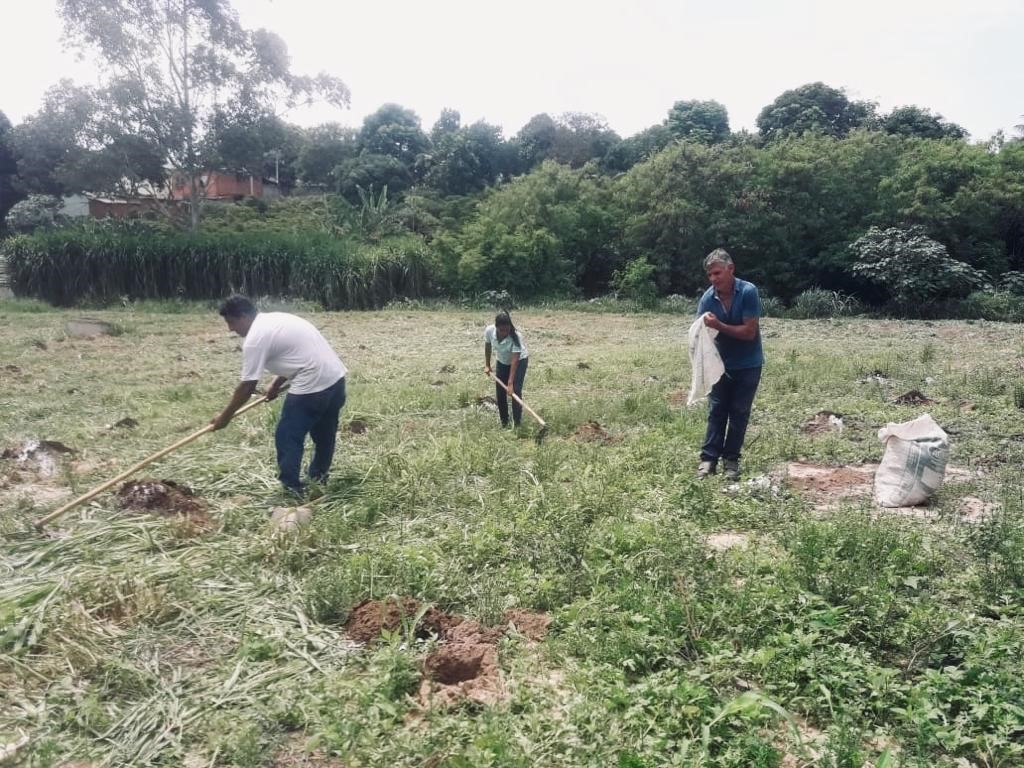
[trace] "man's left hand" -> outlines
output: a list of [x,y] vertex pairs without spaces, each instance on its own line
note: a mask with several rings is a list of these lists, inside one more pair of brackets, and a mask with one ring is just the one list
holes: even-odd
[[706,326],[720,331],[720,326],[721,324],[717,317],[712,312],[708,311],[703,316],[703,321]]

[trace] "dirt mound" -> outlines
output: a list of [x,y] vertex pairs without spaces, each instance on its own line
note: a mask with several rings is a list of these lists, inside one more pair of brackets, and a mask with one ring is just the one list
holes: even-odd
[[584,442],[593,442],[603,444],[609,444],[618,442],[622,439],[611,435],[596,421],[590,420],[578,427],[573,436],[577,441]]
[[447,364],[438,369],[438,373],[442,373],[449,374],[456,372],[456,366],[453,364]]
[[13,461],[19,470],[28,471],[45,478],[53,477],[58,471],[62,454],[73,454],[78,452],[58,441],[29,439],[18,445],[5,449],[0,455],[0,459],[5,459]]
[[933,404],[935,401],[929,398],[918,390],[913,389],[895,398],[894,403],[901,405],[926,405]]
[[[352,639],[363,643],[367,643],[379,638],[383,631],[397,631],[402,625],[404,620],[414,618],[420,610],[421,604],[413,598],[407,597],[382,600],[365,600],[353,608],[344,628]],[[416,636],[423,638],[433,635],[446,639],[455,627],[464,621],[461,617],[444,613],[431,606],[421,616],[415,630]]]
[[201,515],[205,512],[206,504],[196,496],[190,488],[170,480],[155,480],[146,478],[141,480],[126,482],[117,492],[122,508],[155,513],[166,516],[177,515]]
[[497,410],[497,404],[495,398],[488,395],[475,397],[474,401],[476,406],[491,410]]
[[345,425],[344,430],[352,434],[365,434],[368,430],[368,424],[365,420],[359,419],[353,419]]
[[803,425],[802,430],[805,434],[814,436],[836,432],[841,433],[844,427],[843,417],[839,414],[826,410],[818,412],[815,416]]
[[435,637],[441,644],[423,660],[424,679],[419,690],[419,703],[425,707],[448,706],[466,700],[484,704],[492,704],[505,698],[506,691],[498,663],[497,645],[502,636],[511,628],[535,643],[545,636],[551,621],[548,616],[521,609],[506,611],[501,626],[487,627],[458,615],[443,612],[432,606],[423,611],[421,602],[409,597],[362,601],[352,611],[344,627],[351,638],[363,643],[373,641],[385,630],[396,631],[406,622],[420,616],[414,632],[420,638]]
[[546,635],[551,623],[551,617],[545,614],[533,612],[522,609],[513,609],[505,612],[504,617],[506,625],[510,625],[518,632],[532,641],[539,642]]

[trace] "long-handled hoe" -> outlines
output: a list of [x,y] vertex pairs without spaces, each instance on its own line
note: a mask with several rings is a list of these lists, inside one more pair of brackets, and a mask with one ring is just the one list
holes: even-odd
[[[34,525],[38,529],[53,521],[132,475],[144,467],[194,441],[203,435],[213,430],[213,424],[208,425],[169,446],[151,455],[109,480],[76,498],[36,521]],[[263,396],[243,406],[234,415],[240,415],[260,404],[267,402],[267,397]]]
[[540,430],[536,434],[535,439],[536,443],[540,445],[547,431],[547,426],[545,421],[528,405],[514,392],[512,388],[496,377],[493,373],[489,373],[490,378],[497,384],[505,389],[507,393],[537,421],[540,426]]

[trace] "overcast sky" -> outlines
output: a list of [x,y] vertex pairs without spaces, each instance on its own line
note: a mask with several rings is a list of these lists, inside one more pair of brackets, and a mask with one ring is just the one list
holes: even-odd
[[[877,101],[883,111],[908,103],[927,107],[970,130],[973,139],[984,140],[1000,128],[1011,134],[1024,115],[1024,0],[638,0],[616,3],[599,0],[271,0],[234,0],[245,27],[268,27],[287,41],[296,73],[313,74],[323,69],[342,78],[352,90],[351,110],[316,108],[287,116],[303,125],[333,120],[355,126],[384,102],[396,102],[417,112],[427,130],[445,106],[460,110],[464,124],[481,118],[502,126],[510,137],[535,113],[598,112],[624,137],[663,120],[674,100],[715,98],[727,107],[732,129],[753,128],[758,111],[785,90],[817,80],[846,90],[850,97]],[[39,108],[45,89],[63,77],[94,84],[95,70],[62,48],[54,0],[0,0],[5,35],[0,51],[0,108],[14,124]]]

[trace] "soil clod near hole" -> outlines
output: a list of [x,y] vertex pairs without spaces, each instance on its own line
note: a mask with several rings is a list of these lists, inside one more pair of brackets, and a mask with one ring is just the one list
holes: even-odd
[[588,362],[581,361],[577,363],[577,369],[584,370],[588,370],[592,367]]
[[130,481],[121,486],[117,494],[122,508],[155,513],[166,516],[178,514],[191,515],[205,512],[206,505],[190,488],[170,480],[157,480],[147,478],[137,481]]
[[380,601],[366,600],[354,607],[344,628],[353,640],[365,643],[375,640],[384,631],[400,631],[419,615],[417,626],[411,628],[417,638],[435,637],[441,644],[423,660],[424,679],[421,684],[419,698],[422,707],[448,706],[464,700],[471,700],[481,704],[492,704],[505,698],[506,691],[498,663],[497,646],[500,639],[511,629],[533,642],[539,642],[548,630],[551,620],[549,616],[521,609],[506,611],[501,626],[485,627],[475,621],[441,611],[432,605],[424,610],[420,602],[409,596]]
[[895,398],[894,403],[901,405],[926,405],[933,404],[935,401],[929,398],[918,390],[913,389]]
[[352,434],[365,434],[368,430],[368,424],[365,420],[359,419],[354,419],[345,425],[345,430]]
[[126,417],[110,425],[109,429],[133,429],[140,425],[138,421],[130,417]]
[[0,459],[12,460],[18,469],[35,473],[38,477],[47,478],[54,477],[60,466],[61,454],[76,454],[76,450],[56,441],[29,439],[18,445],[5,449],[0,455]]
[[604,444],[618,443],[621,438],[610,435],[597,421],[591,420],[579,426],[575,432],[574,437],[577,441]]
[[443,366],[438,370],[439,373],[450,374],[456,372],[456,366],[453,364],[447,364]]
[[803,425],[802,430],[805,434],[814,436],[836,432],[841,433],[844,427],[844,423],[842,415],[826,410],[818,412],[815,416]]
[[491,410],[497,410],[497,404],[495,398],[488,395],[476,397],[474,401],[476,406]]

